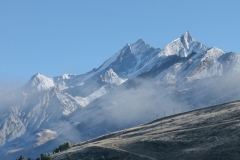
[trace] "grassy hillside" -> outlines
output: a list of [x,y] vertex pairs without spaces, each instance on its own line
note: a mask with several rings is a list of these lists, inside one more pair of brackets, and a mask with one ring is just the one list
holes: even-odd
[[156,160],[167,159],[171,160],[193,159],[197,160],[224,159],[240,159],[240,101],[228,103],[184,113],[158,119],[146,124],[129,129],[116,132],[85,142],[74,145],[71,149],[52,155],[52,160],[59,160],[63,159],[80,160],[80,159],[87,160],[91,159],[98,160],[103,159],[108,160],[139,159],[137,160],[145,159]]

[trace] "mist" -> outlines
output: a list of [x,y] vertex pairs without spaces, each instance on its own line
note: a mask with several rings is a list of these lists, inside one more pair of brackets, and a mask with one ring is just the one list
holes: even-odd
[[[35,136],[35,131],[39,129],[48,129],[57,132],[58,136],[57,138],[46,143],[41,147],[51,144],[56,145],[56,147],[66,141],[70,141],[72,144],[83,141],[112,132],[132,127],[146,123],[159,118],[192,110],[195,109],[232,101],[240,99],[240,87],[239,82],[240,74],[235,74],[229,73],[222,76],[218,76],[186,82],[183,84],[178,84],[178,82],[169,87],[169,85],[158,85],[155,78],[146,79],[142,78],[135,78],[128,81],[119,86],[112,84],[104,84],[109,85],[110,91],[83,108],[79,108],[70,115],[61,117],[61,107],[67,104],[62,104],[62,101],[58,100],[56,94],[64,94],[54,89],[31,95],[30,94],[26,102],[24,99],[25,95],[20,92],[15,97],[13,103],[10,98],[8,108],[15,107],[16,119],[23,121],[28,115],[29,119],[29,123],[27,120],[28,129],[26,133],[22,132],[23,137],[27,135]],[[82,91],[85,95],[92,90],[92,88],[88,88],[87,92]],[[94,86],[89,83],[89,87],[98,87],[98,85]],[[23,145],[29,144],[30,142],[25,141]],[[75,94],[79,94],[77,88]],[[1,116],[2,120],[7,117]],[[31,110],[35,110],[32,114],[28,114],[33,111]]]
[[184,102],[179,101],[171,96],[166,94],[166,92],[170,92],[161,87],[156,87],[154,83],[141,78],[137,78],[117,87],[105,95],[99,98],[81,110],[77,112],[77,114],[69,116],[71,123],[78,122],[82,122],[77,128],[84,134],[82,135],[92,133],[92,137],[94,137],[111,132],[123,129],[128,128],[148,122],[158,118],[175,114],[180,113],[184,110],[189,110],[189,109]]
[[142,124],[151,121],[155,119],[196,109],[228,102],[240,99],[240,86],[238,81],[240,77],[240,74],[228,74],[210,78],[200,79],[170,88],[161,86],[157,86],[153,80],[149,80],[138,78],[129,81],[114,89],[105,95],[94,101],[83,109],[81,114],[75,115],[80,122],[84,116],[84,124],[88,125],[88,127],[82,127],[78,128],[85,131],[82,132],[88,133],[93,132],[95,136],[118,130],[127,128]]
[[20,87],[25,83],[23,79],[17,78],[6,78],[2,77],[1,79],[0,77],[0,95],[4,95],[2,94],[7,93],[16,89]]
[[167,96],[162,93],[162,88],[157,88],[157,89],[146,87],[146,85],[144,85],[139,88],[134,88],[125,90],[122,88],[115,94],[109,96],[107,101],[112,101],[112,107],[110,110],[109,119],[115,120],[122,124],[132,123],[133,124],[144,123],[152,120],[158,118],[173,114],[174,110],[172,109],[176,108],[174,109],[180,108],[183,104],[176,101]]

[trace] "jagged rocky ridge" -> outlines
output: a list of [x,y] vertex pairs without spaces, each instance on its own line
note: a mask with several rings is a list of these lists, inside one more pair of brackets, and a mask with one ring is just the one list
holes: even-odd
[[187,31],[179,38],[171,42],[163,49],[154,48],[147,44],[141,39],[132,44],[127,44],[119,51],[100,66],[100,67],[82,75],[71,75],[67,74],[57,77],[49,78],[39,73],[35,75],[22,87],[12,92],[2,95],[0,101],[0,137],[1,155],[5,155],[7,158],[26,153],[26,155],[37,156],[41,153],[47,152],[56,146],[65,141],[77,142],[101,135],[106,133],[140,124],[148,121],[158,114],[162,117],[163,112],[167,115],[172,114],[173,108],[181,108],[183,105],[185,110],[203,107],[239,99],[240,95],[239,85],[237,81],[240,69],[240,58],[239,54],[232,52],[226,52],[214,47],[208,47],[197,41]]

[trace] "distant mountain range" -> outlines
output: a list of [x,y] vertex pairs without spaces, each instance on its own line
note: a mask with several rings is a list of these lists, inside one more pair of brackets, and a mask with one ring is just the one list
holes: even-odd
[[0,155],[8,159],[15,159],[22,154],[33,157],[38,157],[40,153],[47,153],[60,144],[66,141],[74,143],[121,129],[127,128],[144,123],[155,118],[177,113],[188,110],[205,107],[213,105],[240,99],[240,85],[238,81],[240,77],[240,55],[236,53],[223,51],[215,47],[208,47],[197,41],[191,36],[188,31],[179,38],[167,44],[164,49],[154,48],[147,44],[141,39],[132,44],[128,43],[119,51],[106,61],[98,68],[81,75],[74,75],[66,74],[57,77],[49,78],[39,73],[35,75],[23,86],[9,93],[2,94],[0,100]]

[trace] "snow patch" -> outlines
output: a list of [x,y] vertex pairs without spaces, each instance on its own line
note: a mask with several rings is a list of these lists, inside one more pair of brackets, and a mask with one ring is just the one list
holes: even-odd
[[49,130],[50,129],[44,129],[36,134],[38,138],[37,139],[36,146],[38,146],[42,145],[47,142],[54,139],[58,136],[57,132]]
[[18,148],[20,149],[16,149],[7,151],[8,152],[4,155],[6,155],[18,152],[24,149],[25,148]]
[[118,77],[118,75],[112,70],[114,69],[109,69],[104,75],[100,75],[101,78],[103,82],[107,82],[111,84],[115,84],[119,85],[125,82],[126,80],[127,79],[122,79]]
[[37,90],[37,91],[41,91],[49,89],[53,87],[54,87],[54,83],[52,78],[49,78],[45,76],[40,73],[39,73],[35,75],[34,75],[29,82],[30,87],[31,87]]

